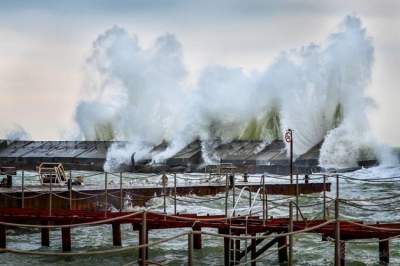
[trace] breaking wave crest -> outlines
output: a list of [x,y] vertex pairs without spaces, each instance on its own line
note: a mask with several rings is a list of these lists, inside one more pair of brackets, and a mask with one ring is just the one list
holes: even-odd
[[[260,71],[247,72],[242,69],[217,65],[209,66],[204,69],[194,85],[189,85],[181,45],[174,35],[168,34],[158,37],[151,47],[145,48],[141,47],[137,36],[129,34],[125,29],[115,26],[98,37],[93,46],[93,50],[87,61],[87,72],[85,85],[86,99],[80,102],[76,110],[76,121],[84,138],[90,140],[127,140],[130,144],[122,146],[115,144],[109,151],[105,169],[112,169],[123,163],[129,163],[134,152],[136,160],[150,159],[156,162],[162,161],[171,156],[195,139],[201,139],[205,163],[217,160],[213,152],[213,139],[225,142],[235,139],[250,140],[260,140],[268,143],[275,139],[281,139],[287,127],[294,130],[294,152],[297,157],[322,142],[320,165],[330,167],[352,166],[364,157],[385,158],[380,147],[370,132],[367,117],[367,110],[371,101],[366,96],[366,89],[371,78],[371,70],[374,59],[374,50],[371,39],[357,16],[347,16],[340,25],[338,31],[332,34],[321,44],[312,43],[296,49],[282,52],[271,65]],[[152,147],[164,141],[168,143],[167,150],[157,154],[151,154]]]

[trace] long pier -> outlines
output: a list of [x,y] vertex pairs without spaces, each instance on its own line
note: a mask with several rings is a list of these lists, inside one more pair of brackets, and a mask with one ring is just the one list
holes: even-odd
[[[193,254],[195,249],[202,249],[202,236],[207,235],[223,239],[224,247],[224,262],[225,266],[249,264],[255,265],[264,257],[271,254],[272,247],[277,246],[276,251],[279,263],[285,265],[293,265],[293,249],[295,245],[294,236],[306,233],[311,233],[320,235],[324,241],[331,241],[335,243],[334,260],[336,266],[345,265],[346,257],[346,242],[363,239],[379,242],[379,263],[383,265],[388,264],[390,259],[389,252],[390,240],[400,237],[400,223],[390,222],[373,223],[356,220],[345,220],[341,218],[340,205],[344,205],[362,208],[367,208],[375,204],[361,206],[358,200],[340,198],[340,179],[346,179],[356,183],[361,181],[340,175],[333,176],[317,175],[310,177],[312,181],[323,179],[323,190],[315,190],[323,195],[310,197],[317,202],[310,205],[299,205],[299,197],[302,197],[299,182],[292,184],[286,184],[286,193],[294,184],[295,192],[284,202],[277,202],[268,198],[268,191],[265,187],[265,180],[252,188],[251,184],[243,185],[235,181],[231,184],[227,176],[224,185],[227,200],[229,195],[235,205],[228,208],[228,201],[225,201],[225,213],[218,215],[199,215],[195,213],[180,214],[176,210],[176,201],[174,212],[168,213],[164,207],[164,212],[159,212],[149,209],[133,212],[129,212],[121,210],[109,211],[107,207],[100,211],[73,210],[70,206],[64,209],[56,208],[51,204],[45,208],[29,208],[22,206],[15,208],[2,208],[0,214],[0,252],[48,256],[71,256],[97,254],[103,254],[99,251],[73,252],[71,237],[74,227],[87,226],[110,225],[111,232],[114,246],[122,246],[120,224],[131,224],[133,230],[138,231],[138,241],[139,245],[104,251],[103,253],[110,253],[130,249],[136,249],[140,252],[136,259],[140,265],[148,265],[152,263],[148,252],[151,247],[160,243],[187,236],[188,249],[188,265],[194,265]],[[17,227],[39,228],[41,233],[41,242],[43,246],[50,246],[49,236],[50,230],[61,229],[62,253],[50,252],[15,250],[7,247],[7,228],[19,228]],[[167,230],[174,228],[187,228],[181,233],[159,242],[149,243],[148,236],[152,230],[160,229]],[[311,206],[321,206],[322,216],[317,218],[306,218],[301,210]],[[256,191],[250,194],[248,210],[244,213],[238,211],[237,206],[246,191]],[[279,206],[288,210],[288,217],[271,217],[268,212],[275,206]],[[328,180],[336,180],[336,196],[332,198],[326,195]],[[397,196],[370,199],[375,202],[379,202],[389,210],[388,205],[394,202]],[[328,201],[335,204],[334,217],[330,218],[330,214],[327,210]],[[255,202],[262,203],[262,211],[255,211],[253,207]],[[172,199],[176,199],[178,186],[174,186],[172,192]],[[166,197],[167,186],[165,184],[159,196]],[[385,178],[385,183],[398,181],[396,178]],[[217,229],[219,233],[213,233],[203,230],[209,228]],[[308,186],[312,187],[312,183],[302,183],[305,192]],[[234,193],[235,189],[240,189],[240,193]],[[378,182],[370,179],[364,182]],[[104,190],[105,197],[110,191]]]
[[[175,173],[159,175],[143,176],[139,178],[134,178],[127,176],[122,173],[113,174],[109,173],[101,173],[89,174],[92,178],[96,175],[98,183],[103,183],[103,185],[91,184],[68,186],[54,186],[36,184],[34,185],[25,185],[24,179],[27,178],[23,174],[13,176],[14,181],[20,179],[21,185],[8,187],[0,187],[0,208],[16,208],[20,207],[35,208],[53,208],[81,210],[95,210],[102,209],[106,206],[122,210],[124,207],[125,199],[129,199],[129,204],[135,206],[144,206],[150,199],[157,197],[172,198],[176,205],[176,197],[188,195],[205,196],[223,193],[234,187],[239,190],[244,188],[248,191],[255,192],[261,188],[269,195],[296,195],[318,193],[324,191],[330,191],[331,184],[327,182],[309,182],[311,183],[298,182],[290,184],[285,182],[277,183],[268,183],[264,180],[269,178],[263,175],[257,176],[258,182],[247,180],[247,179],[255,176],[246,175],[246,180],[240,175],[229,174],[213,175],[204,174],[199,178],[191,178],[179,177]],[[128,182],[133,179],[134,181],[152,179],[154,180],[149,184],[144,184]],[[170,182],[163,184],[161,180],[163,175],[168,177]],[[71,180],[73,179],[72,172],[70,172]]]

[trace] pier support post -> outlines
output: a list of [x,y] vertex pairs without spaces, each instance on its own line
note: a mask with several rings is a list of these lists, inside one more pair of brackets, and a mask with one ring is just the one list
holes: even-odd
[[241,249],[239,248],[241,248],[240,244],[241,246],[241,241],[238,239],[236,239],[235,242],[235,252],[234,250],[235,254],[234,252],[235,260],[235,264],[240,264],[240,253]]
[[386,241],[379,241],[379,261],[380,265],[388,265],[389,263],[390,254],[389,251],[389,240],[384,240]]
[[[50,229],[48,228],[41,228],[41,245],[44,246],[49,247],[50,245]],[[48,225],[48,222],[46,221],[42,221],[41,224],[44,225]]]
[[279,263],[283,265],[287,263],[288,261],[287,244],[287,237],[285,236],[283,237],[278,237],[278,259]]
[[[139,257],[138,264],[142,266],[145,266],[145,262],[148,258],[148,247],[144,247],[139,249]],[[143,245],[148,243],[148,232],[147,230],[139,229],[139,245]]]
[[6,248],[6,226],[4,225],[0,225],[0,248]]
[[[224,237],[224,266],[229,266],[230,264],[230,238],[226,237]],[[219,234],[229,234],[229,230],[225,229],[219,229]]]
[[190,233],[188,235],[188,266],[192,266],[193,264],[193,235],[194,234]]
[[113,243],[113,246],[120,246],[122,245],[121,238],[121,225],[118,223],[113,223],[112,226]]
[[[257,258],[256,255],[257,247],[256,249],[257,245],[257,240],[255,239],[251,239],[251,260],[255,260]],[[256,261],[252,261],[254,262],[251,262],[251,266],[256,266]],[[255,235],[256,234],[252,235],[255,236]]]
[[[139,229],[139,245],[143,245],[148,243],[148,238],[147,219],[147,214],[145,211],[143,214],[142,226]],[[139,257],[138,264],[142,266],[146,266],[146,262],[148,259],[148,247],[143,247],[139,249]]]
[[[193,248],[196,249],[201,249],[202,247],[202,235],[200,234],[194,234],[193,237]],[[201,233],[201,227],[197,225],[194,225],[192,229],[194,230],[192,231],[200,231]]]
[[340,255],[340,266],[344,266],[345,264],[345,252],[346,254],[345,249],[346,251],[345,245],[345,241],[343,240],[341,241],[340,242],[340,251],[339,249]]
[[69,228],[61,228],[62,238],[62,250],[63,252],[67,252],[71,251],[71,228],[67,227]]

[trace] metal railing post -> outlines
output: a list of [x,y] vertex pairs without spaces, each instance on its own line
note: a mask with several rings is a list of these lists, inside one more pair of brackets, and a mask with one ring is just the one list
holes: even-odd
[[291,234],[293,231],[293,203],[291,200],[289,203],[289,219],[288,232],[290,233],[289,238],[289,251],[288,266],[292,266],[293,254],[293,235]]
[[69,208],[71,211],[72,207],[72,170],[69,170],[68,188],[69,192]]
[[323,175],[323,219],[326,220],[326,175]]
[[224,175],[226,176],[225,193],[225,217],[229,216],[228,215],[228,199],[229,193],[228,178],[228,174]]
[[174,173],[174,215],[178,214],[177,213],[177,184],[176,173]]
[[72,210],[72,179],[70,179],[72,178],[68,179],[68,183],[69,197],[69,209]]
[[262,199],[263,203],[263,224],[265,224],[265,222],[268,216],[268,206],[267,197],[266,188],[265,179],[265,175],[262,175],[262,181],[263,191],[262,195],[263,195]]
[[49,197],[49,216],[52,216],[52,188],[53,178],[50,174],[49,180],[50,180],[49,188],[50,192]]
[[252,209],[251,211],[252,199],[252,193],[250,187],[248,188],[249,192],[249,214],[251,217]]
[[21,189],[21,207],[24,208],[25,206],[25,197],[24,193],[25,195],[24,189],[25,191],[24,182],[24,170],[22,170],[22,171],[21,175],[22,173]]
[[341,254],[340,235],[340,230],[339,211],[339,177],[337,174],[336,179],[336,191],[335,210],[335,222],[336,220],[335,227],[335,266],[341,266]]
[[124,208],[123,195],[123,185],[122,176],[122,172],[120,172],[120,209],[119,207],[121,213],[123,209]]
[[167,181],[166,180],[165,182],[166,178],[164,180],[164,176],[166,176],[165,174],[162,179],[163,189],[163,210],[164,214],[168,213],[166,211],[166,185]]
[[104,195],[105,200],[104,205],[105,206],[104,213],[105,217],[107,216],[108,204],[108,176],[107,172],[104,173],[105,187],[105,192],[104,190],[105,196]]
[[[235,175],[232,173],[231,172],[232,176],[232,202],[233,200],[232,204],[233,208],[235,207],[236,198],[235,191]],[[235,211],[234,209],[233,215],[234,217],[235,215]]]
[[296,221],[298,221],[299,216],[299,212],[298,207],[299,209],[299,177],[297,173],[296,176]]

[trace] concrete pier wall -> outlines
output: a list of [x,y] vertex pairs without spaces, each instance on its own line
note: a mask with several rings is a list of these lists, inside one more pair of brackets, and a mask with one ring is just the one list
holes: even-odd
[[[105,141],[10,141],[4,140],[0,142],[0,166],[14,166],[20,169],[36,169],[36,166],[42,162],[59,162],[63,163],[66,169],[85,170],[103,170],[103,166],[106,159],[108,149],[115,142]],[[289,162],[284,143],[278,139],[267,145],[259,141],[246,141],[237,140],[227,143],[222,143],[216,145],[215,152],[216,157],[220,159],[220,164],[231,164],[235,166],[237,171],[253,173],[267,172],[279,174],[288,174]],[[136,161],[134,165],[126,165],[117,170],[132,171],[152,172],[173,171],[179,172],[186,171],[204,171],[207,166],[204,165],[202,151],[201,141],[194,141],[166,160],[164,164],[156,165],[152,164],[148,161]],[[306,173],[319,171],[318,162],[320,145],[317,145],[309,151],[296,159],[294,163],[294,173]],[[153,148],[153,153],[161,152],[166,149],[167,145],[163,143]],[[373,159],[364,162],[360,162],[360,165],[372,165],[377,162]],[[127,142],[118,142],[119,145],[125,145]]]

